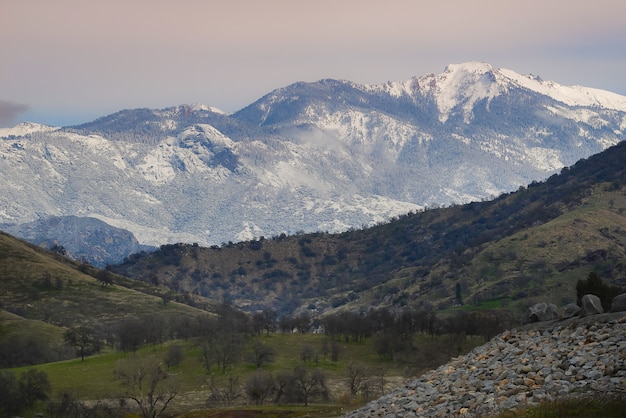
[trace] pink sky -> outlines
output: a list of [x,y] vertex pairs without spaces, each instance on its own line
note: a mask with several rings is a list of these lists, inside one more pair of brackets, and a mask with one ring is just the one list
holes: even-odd
[[230,111],[238,110],[274,89],[296,82],[332,78],[375,84],[442,72],[447,64],[475,60],[524,73],[532,73],[561,84],[577,84],[626,94],[626,2],[615,0],[578,1],[527,0],[523,2],[503,0],[494,1],[456,0],[441,1],[301,0],[182,0],[177,2],[156,0],[0,0],[0,125],[9,126],[22,120],[59,125],[82,123],[125,108],[143,107],[160,108],[186,103],[202,103]]

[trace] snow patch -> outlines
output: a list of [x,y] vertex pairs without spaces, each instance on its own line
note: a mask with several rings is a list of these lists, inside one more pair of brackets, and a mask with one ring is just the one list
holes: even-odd
[[231,149],[235,148],[235,142],[233,141],[211,125],[207,124],[195,124],[183,130],[178,136],[179,140],[183,141],[191,139],[193,140],[198,138],[202,138],[209,142],[213,145]]
[[559,116],[589,125],[595,129],[600,129],[611,124],[610,122],[599,117],[597,113],[588,108],[573,108],[562,106],[554,107],[556,106],[547,106],[546,109]]
[[440,113],[439,119],[443,124],[447,120],[451,111],[459,104],[463,104],[463,114],[465,123],[469,123],[471,119],[472,111],[476,102],[485,98],[489,100],[501,93],[500,86],[496,83],[496,77],[491,66],[484,63],[471,62],[459,65],[450,65],[446,69],[437,79],[436,97],[437,103]]
[[175,171],[171,164],[171,159],[174,154],[173,146],[171,139],[161,142],[155,149],[143,158],[142,164],[138,164],[136,168],[143,178],[156,185],[163,185],[172,181],[176,176]]
[[17,125],[11,128],[0,128],[0,138],[7,138],[13,136],[18,137],[37,132],[49,132],[56,131],[62,128],[52,126],[34,123],[28,122],[22,122]]
[[511,70],[503,69],[498,69],[500,73],[516,83],[520,86],[544,95],[549,96],[570,106],[594,106],[622,111],[626,111],[626,97],[621,95],[603,90],[579,86],[564,86],[552,81],[544,81],[532,75],[521,75]]
[[564,165],[561,160],[561,155],[558,150],[536,147],[531,147],[526,150],[527,158],[538,169],[547,172],[556,171],[562,168]]
[[242,224],[243,229],[235,235],[235,241],[249,241],[254,239],[263,235],[263,230],[252,222],[244,221]]
[[194,111],[209,111],[215,113],[226,115],[227,113],[216,107],[210,106],[203,104],[199,103],[195,103],[189,106]]

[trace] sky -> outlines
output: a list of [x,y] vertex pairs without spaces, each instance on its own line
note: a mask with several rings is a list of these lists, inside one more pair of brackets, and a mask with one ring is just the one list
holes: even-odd
[[26,121],[62,126],[77,125],[126,108],[162,108],[184,104],[202,103],[233,113],[275,89],[300,81],[311,82],[326,78],[342,79],[365,84],[380,84],[390,81],[402,81],[429,73],[440,74],[448,64],[479,60],[523,74],[533,74],[564,85],[582,85],[626,95],[626,3],[622,0],[479,0],[312,0],[0,0],[0,128]]

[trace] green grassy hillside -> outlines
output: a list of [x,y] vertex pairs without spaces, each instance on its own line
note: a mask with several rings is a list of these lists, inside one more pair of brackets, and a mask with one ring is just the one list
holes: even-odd
[[0,232],[0,302],[3,309],[27,319],[38,320],[50,324],[64,327],[96,321],[100,323],[116,322],[122,319],[155,314],[196,316],[201,311],[186,305],[173,302],[165,304],[162,297],[141,292],[124,286],[133,282],[120,277],[111,278],[115,284],[107,285],[93,277],[80,271],[80,265],[59,255],[38,248]]
[[[74,348],[67,344],[64,337],[66,331],[79,326],[89,330],[104,345],[99,348],[112,347],[119,343],[119,328],[124,324],[139,320],[150,324],[152,339],[167,339],[181,333],[176,324],[190,323],[200,316],[209,316],[209,312],[170,300],[176,296],[166,289],[131,280],[80,264],[0,232],[0,368],[15,365],[24,365],[55,361],[75,357]],[[101,273],[106,273],[106,281],[100,280],[92,276],[104,277]],[[202,305],[202,299],[194,298],[195,305]]]

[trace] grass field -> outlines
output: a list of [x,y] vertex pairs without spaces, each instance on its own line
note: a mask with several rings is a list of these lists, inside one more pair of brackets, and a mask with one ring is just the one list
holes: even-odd
[[[387,391],[399,386],[407,379],[414,378],[418,372],[442,364],[452,356],[468,350],[483,342],[479,339],[454,339],[445,336],[432,338],[428,336],[416,337],[415,344],[419,346],[416,358],[417,363],[382,361],[374,351],[371,341],[359,342],[342,342],[338,362],[331,361],[330,356],[323,357],[322,343],[330,341],[327,336],[316,334],[290,334],[274,333],[259,337],[263,343],[271,347],[276,354],[274,362],[262,365],[262,370],[274,374],[303,365],[311,369],[319,368],[323,371],[331,397],[331,404],[305,407],[301,405],[279,406],[245,407],[248,411],[236,416],[298,416],[302,414],[308,416],[333,416],[346,409],[358,406],[362,402],[350,400],[347,368],[349,364],[362,366],[381,374]],[[244,360],[230,368],[225,375],[217,367],[213,367],[210,374],[204,368],[199,358],[201,349],[191,341],[175,341],[162,345],[144,347],[135,353],[107,352],[86,358],[39,365],[33,367],[47,373],[53,391],[52,398],[58,398],[65,392],[80,400],[109,400],[116,405],[123,396],[122,389],[114,373],[118,361],[124,359],[144,359],[150,357],[163,359],[170,344],[177,344],[181,346],[184,356],[180,364],[167,370],[181,382],[179,394],[168,410],[169,413],[185,414],[184,417],[215,416],[230,416],[234,408],[219,408],[224,415],[219,415],[216,409],[209,416],[205,402],[209,394],[209,382],[212,378],[217,385],[225,385],[229,378],[237,379],[241,386],[257,368],[253,363]],[[310,361],[303,362],[300,355],[306,345],[315,353]],[[19,373],[31,367],[13,369]],[[247,402],[244,397],[240,400],[244,406]]]

